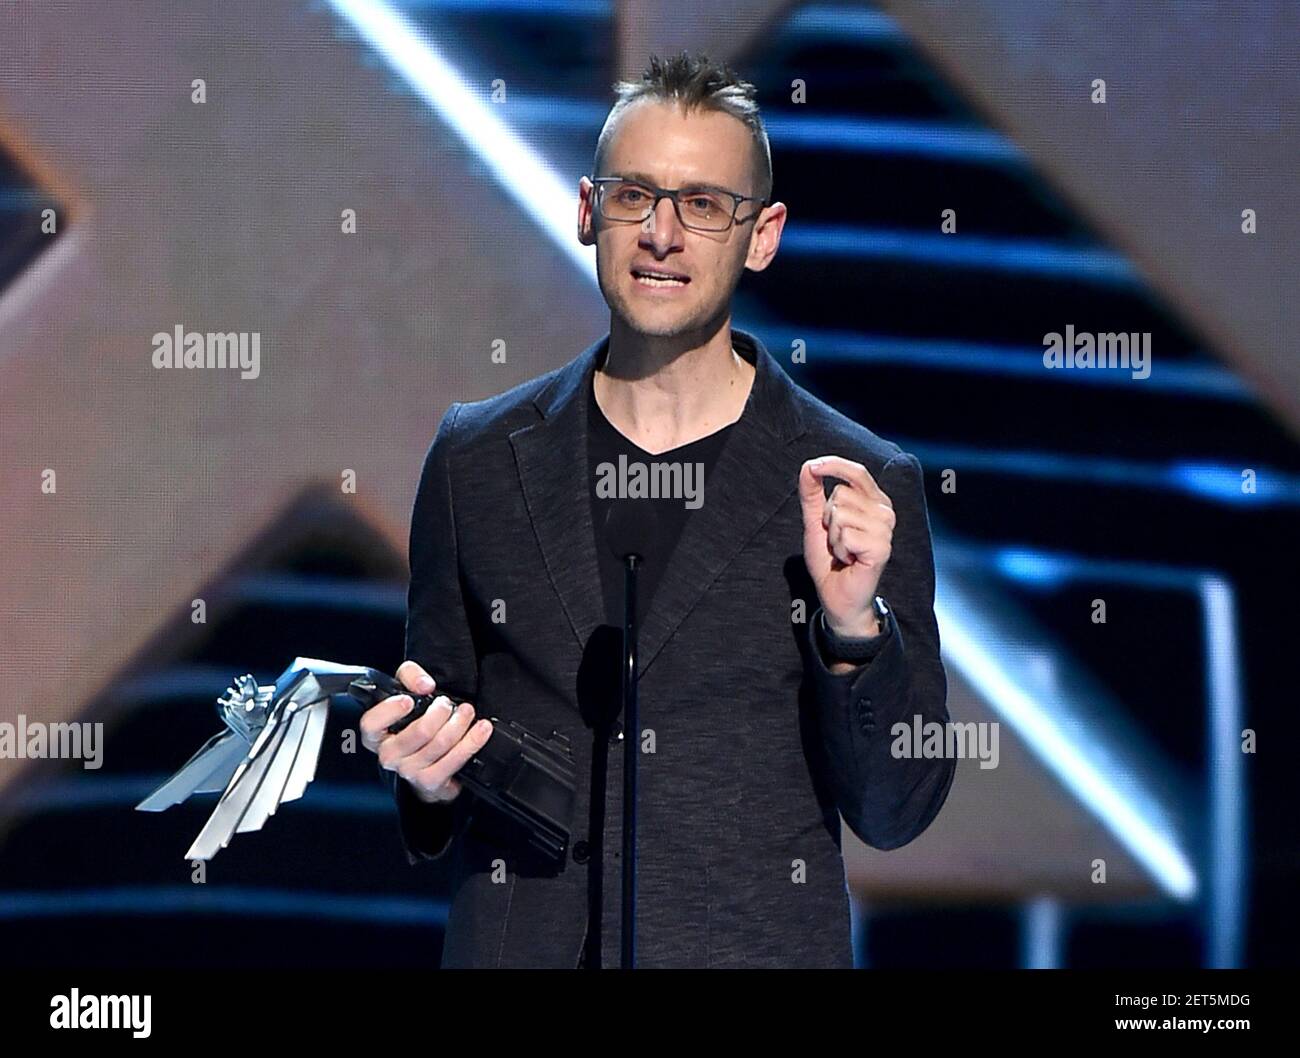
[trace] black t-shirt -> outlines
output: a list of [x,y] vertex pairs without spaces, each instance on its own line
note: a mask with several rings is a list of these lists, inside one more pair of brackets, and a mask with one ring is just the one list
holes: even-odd
[[[650,469],[655,462],[699,466],[689,479],[684,471],[680,480],[694,482],[695,496],[703,497],[706,480],[734,423],[698,440],[658,454],[648,453],[621,434],[607,419],[595,399],[594,381],[588,392],[588,460],[593,523],[607,623],[621,629],[623,622],[624,567],[605,540],[605,518],[632,475],[619,473],[621,455],[629,469],[637,462]],[[639,499],[641,503],[653,506],[656,515],[655,530],[637,576],[638,616],[642,626],[653,595],[690,514],[697,508],[686,505],[697,500],[677,496]],[[603,479],[607,488],[614,483],[616,495],[598,496],[598,483]]]

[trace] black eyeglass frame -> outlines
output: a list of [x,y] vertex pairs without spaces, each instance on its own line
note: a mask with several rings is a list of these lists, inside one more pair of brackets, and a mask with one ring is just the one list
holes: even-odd
[[[640,219],[608,217],[604,212],[604,193],[601,186],[615,183],[630,184],[643,188],[651,193],[653,201],[646,213],[647,217],[653,214],[662,198],[667,197],[672,201],[678,221],[689,230],[714,234],[729,231],[734,225],[746,223],[756,218],[770,203],[770,199],[762,199],[756,196],[744,196],[721,187],[704,184],[689,185],[685,188],[669,189],[661,188],[638,179],[620,176],[590,177],[597,190],[597,208],[602,218],[617,223],[644,223],[645,216]],[[679,197],[684,191],[691,192],[707,191],[725,195],[733,199],[733,210],[726,226],[719,229],[703,228],[690,224],[683,219]],[[746,201],[760,202],[760,208],[754,213],[742,219],[736,217],[740,204]]]

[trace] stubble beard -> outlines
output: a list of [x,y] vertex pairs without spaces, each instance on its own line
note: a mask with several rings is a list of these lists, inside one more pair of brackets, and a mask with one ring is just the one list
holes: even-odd
[[[634,305],[629,294],[620,286],[609,287],[597,269],[602,292],[614,316],[633,332],[647,337],[670,338],[704,332],[723,310],[724,306],[697,302],[683,313],[679,308],[669,312],[653,309],[638,311],[639,306]],[[695,278],[691,284],[701,281]]]

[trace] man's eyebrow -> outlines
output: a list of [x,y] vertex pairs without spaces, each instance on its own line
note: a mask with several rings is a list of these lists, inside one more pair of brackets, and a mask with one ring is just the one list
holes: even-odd
[[[713,190],[722,192],[731,193],[730,189],[718,184],[713,184],[706,181],[693,181],[682,185],[681,190]],[[660,186],[649,175],[635,171],[624,171],[620,173],[612,174],[624,179],[653,186]]]

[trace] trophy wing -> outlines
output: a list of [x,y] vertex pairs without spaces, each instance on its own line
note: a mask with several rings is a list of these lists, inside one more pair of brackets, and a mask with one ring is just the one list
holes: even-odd
[[300,748],[288,776],[280,802],[291,801],[301,797],[309,783],[314,779],[328,716],[328,700],[316,703],[307,710],[308,717]]
[[314,774],[329,704],[326,698],[309,704],[274,710],[245,758],[238,764],[215,809],[186,855],[186,859],[209,859],[228,844],[234,833],[260,829],[282,800],[300,796]]
[[[293,716],[256,793],[252,798],[236,829],[237,833],[259,830],[283,801],[294,799],[287,796],[289,782],[294,773],[309,765],[313,778],[321,740],[316,738],[314,748],[309,745],[308,735],[313,731],[312,716],[321,716],[320,730],[323,734],[323,721],[328,712],[328,699],[298,709]],[[305,790],[306,782],[302,781],[301,788]]]
[[229,730],[213,736],[174,775],[136,806],[137,810],[159,812],[185,800],[192,794],[216,792],[224,789],[233,773],[248,752],[248,743]]

